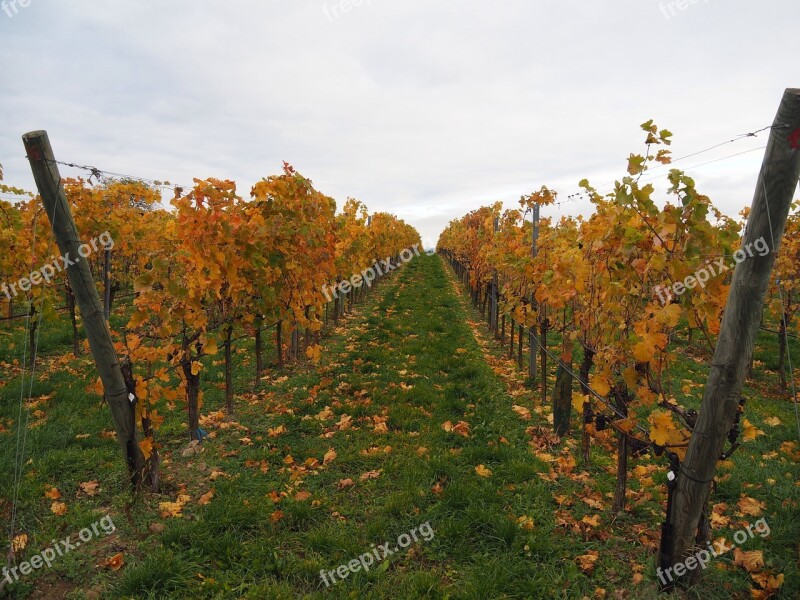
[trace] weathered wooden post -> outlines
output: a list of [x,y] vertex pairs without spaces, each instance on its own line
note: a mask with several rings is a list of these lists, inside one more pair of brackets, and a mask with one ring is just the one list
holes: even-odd
[[[695,571],[675,567],[691,554],[701,515],[709,493],[716,466],[737,412],[749,361],[759,326],[772,270],[800,174],[800,89],[786,89],[775,119],[759,177],[742,247],[745,251],[735,269],[721,328],[699,414],[684,461],[680,466],[662,532],[659,556],[659,577],[664,588],[671,588],[679,581],[694,579]],[[766,241],[771,251],[764,255],[745,252],[759,240]]]
[[69,282],[81,314],[92,354],[104,388],[106,401],[111,411],[119,442],[125,455],[132,483],[137,486],[140,482],[143,457],[137,442],[134,399],[130,398],[104,314],[103,309],[85,252],[81,252],[82,245],[69,207],[58,168],[47,133],[43,131],[34,131],[24,134],[23,140],[36,184],[60,251],[65,263]]
[[111,246],[109,243],[104,249],[104,295],[103,299],[104,305],[104,317],[107,322],[110,318],[111,300],[111,282],[110,278],[111,268]]
[[[529,344],[530,348],[529,357],[529,365],[528,374],[531,382],[535,382],[537,371],[537,354],[538,342],[535,331],[535,325],[529,327]],[[535,259],[538,254],[539,220],[540,218],[540,207],[538,203],[533,206],[532,231],[532,243],[531,256]],[[532,292],[529,299],[530,307],[535,307],[535,298]]]
[[[491,331],[497,336],[497,327],[499,311],[499,285],[497,272],[495,271],[493,276],[489,310],[489,326]],[[499,228],[499,218],[495,217],[494,224],[495,244]]]

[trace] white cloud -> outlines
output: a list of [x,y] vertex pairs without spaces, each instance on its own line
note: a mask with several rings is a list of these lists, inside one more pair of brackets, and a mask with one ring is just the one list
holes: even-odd
[[[642,148],[638,124],[651,117],[675,133],[674,155],[680,156],[770,124],[783,88],[798,85],[791,0],[699,2],[665,20],[657,0],[622,0],[615,2],[509,0],[495,4],[466,0],[371,0],[329,21],[322,8],[339,4],[333,0],[139,1],[35,0],[11,19],[0,13],[0,37],[3,41],[3,81],[0,94],[0,157],[10,183],[32,187],[19,136],[27,130],[47,128],[59,159],[97,165],[102,169],[187,183],[195,175],[235,178],[243,195],[261,177],[277,172],[285,159],[341,203],[348,196],[358,197],[374,211],[392,211],[419,228],[427,245],[433,244],[447,221],[500,198],[513,207],[518,197],[546,184],[568,196],[583,176],[600,186],[623,174],[627,155]],[[734,215],[751,199],[762,154],[755,152],[693,171],[700,187],[724,212]],[[681,163],[686,167],[765,144],[765,133]],[[555,216],[588,208],[583,203],[550,209]]]

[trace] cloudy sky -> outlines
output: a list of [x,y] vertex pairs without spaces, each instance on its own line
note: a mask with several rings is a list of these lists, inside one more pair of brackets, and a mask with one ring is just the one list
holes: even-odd
[[[797,0],[606,0],[506,0],[492,3],[462,0],[61,0],[4,0],[0,14],[0,157],[8,184],[34,188],[19,137],[28,130],[48,129],[58,159],[137,176],[190,184],[192,176],[235,179],[244,197],[258,179],[279,172],[284,159],[314,181],[315,186],[341,203],[349,196],[363,200],[372,211],[391,211],[416,226],[429,246],[451,219],[499,199],[514,207],[519,196],[546,184],[567,198],[585,176],[602,190],[624,173],[627,154],[643,150],[640,124],[650,118],[675,133],[674,156],[681,157],[771,125],[784,88],[800,86]],[[722,211],[734,215],[750,203],[768,131],[681,161]],[[578,200],[545,210],[544,215],[587,213],[589,204]]]

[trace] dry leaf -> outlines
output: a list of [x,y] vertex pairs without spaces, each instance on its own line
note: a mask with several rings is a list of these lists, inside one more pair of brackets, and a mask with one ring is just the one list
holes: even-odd
[[284,425],[280,425],[279,427],[273,428],[268,429],[268,436],[273,438],[281,435],[287,433],[287,429]]
[[759,550],[747,551],[743,551],[739,548],[734,548],[734,564],[743,568],[750,573],[751,572],[758,571],[764,568],[763,552]]
[[587,554],[579,556],[576,559],[578,563],[580,569],[586,574],[590,574],[594,570],[595,564],[599,558],[599,551],[589,551]]
[[148,460],[152,455],[154,446],[153,437],[147,437],[139,441],[139,446],[142,452],[145,459]]
[[763,431],[759,429],[751,423],[750,423],[748,419],[742,419],[742,435],[743,441],[751,441],[755,439],[760,435],[764,435]]
[[531,414],[530,410],[525,407],[517,405],[513,405],[512,410],[519,415],[521,419],[526,421],[531,419]]
[[91,496],[95,496],[98,492],[99,483],[96,481],[85,482],[80,484],[80,488],[86,495]]
[[785,576],[782,574],[775,575],[769,572],[765,572],[761,573],[750,573],[751,578],[764,590],[765,594],[763,594],[759,597],[767,598],[780,588],[783,585]]
[[13,538],[11,546],[12,550],[15,554],[20,552],[26,548],[28,543],[28,535],[23,533],[18,535]]
[[453,431],[454,432],[464,437],[469,437],[470,433],[470,425],[464,421],[460,421],[457,425],[454,426]]
[[479,465],[475,467],[475,471],[479,476],[487,478],[492,476],[492,471],[486,467],[482,464]]
[[279,510],[275,510],[270,516],[270,521],[274,524],[278,523],[284,517],[284,513]]
[[191,497],[186,494],[179,494],[175,502],[163,502],[159,503],[159,508],[161,511],[161,516],[165,518],[170,517],[178,517],[182,516],[182,511],[186,503],[190,501]]
[[760,516],[762,512],[766,507],[765,503],[749,497],[742,497],[739,501],[737,505],[741,513],[745,515],[756,516]]
[[109,568],[114,571],[119,570],[124,564],[124,558],[123,553],[118,553],[101,563],[101,566]]
[[532,518],[528,516],[522,516],[518,517],[517,522],[522,529],[529,531],[534,529],[534,522]]
[[592,517],[584,516],[581,520],[581,522],[586,524],[592,527],[596,527],[600,525],[600,517],[598,513]]

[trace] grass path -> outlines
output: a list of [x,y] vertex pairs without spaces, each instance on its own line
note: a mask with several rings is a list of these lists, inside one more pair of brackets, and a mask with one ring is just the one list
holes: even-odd
[[[548,482],[537,475],[549,468],[530,454],[526,429],[502,383],[485,362],[453,283],[437,258],[415,260],[377,294],[356,318],[336,334],[320,367],[278,384],[280,388],[242,408],[236,419],[244,428],[223,429],[202,455],[204,472],[216,472],[215,480],[197,489],[215,488],[215,496],[208,506],[190,508],[196,518],[171,519],[160,538],[164,548],[126,572],[118,593],[121,597],[161,597],[165,593],[198,597],[331,597],[420,598],[577,597],[594,589],[572,560],[587,544],[554,535],[554,504]],[[366,573],[362,570],[327,588],[320,577],[320,570],[330,571],[385,542],[389,542],[427,522],[435,537],[395,554]]]

